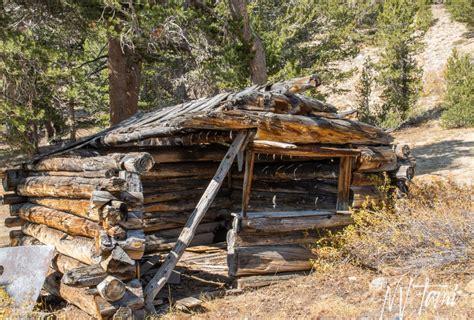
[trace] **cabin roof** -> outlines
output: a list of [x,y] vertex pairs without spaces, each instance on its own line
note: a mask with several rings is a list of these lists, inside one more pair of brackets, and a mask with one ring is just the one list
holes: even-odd
[[337,144],[342,145],[361,144],[372,145],[389,144],[393,140],[391,136],[380,129],[358,121],[345,119],[343,114],[337,114],[337,110],[334,106],[301,94],[301,92],[315,88],[320,84],[319,78],[314,75],[282,82],[250,87],[236,93],[221,93],[212,97],[199,99],[145,113],[140,112],[116,125],[80,141],[61,148],[35,159],[36,160],[52,155],[87,146],[111,146],[142,141],[149,138],[166,137],[187,134],[203,130],[217,130],[232,131],[246,129],[256,129],[255,139],[296,144]]

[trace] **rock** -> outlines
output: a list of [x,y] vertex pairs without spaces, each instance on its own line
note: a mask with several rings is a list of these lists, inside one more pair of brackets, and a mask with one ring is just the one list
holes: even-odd
[[473,279],[471,280],[470,280],[466,286],[465,285],[464,291],[468,292],[466,293],[474,294],[474,279]]
[[353,276],[348,277],[348,280],[351,281],[356,281],[357,279],[357,277]]
[[386,278],[382,277],[378,277],[374,279],[373,279],[370,284],[369,286],[369,290],[373,292],[378,292],[384,290],[387,286],[388,282],[387,282]]

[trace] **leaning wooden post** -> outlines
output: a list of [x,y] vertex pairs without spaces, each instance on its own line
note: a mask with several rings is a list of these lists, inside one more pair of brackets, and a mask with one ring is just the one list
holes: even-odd
[[145,288],[144,292],[145,298],[145,306],[148,311],[155,312],[153,302],[156,296],[168,280],[173,270],[187,247],[191,242],[198,226],[213,201],[221,186],[238,152],[244,149],[248,139],[249,133],[246,131],[242,131],[236,137],[219,166],[215,174],[188,220],[179,237],[172,251],[171,250],[165,260],[154,276]]

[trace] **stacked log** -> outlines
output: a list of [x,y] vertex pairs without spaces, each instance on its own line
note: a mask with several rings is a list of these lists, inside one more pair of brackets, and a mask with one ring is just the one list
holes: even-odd
[[4,188],[15,192],[3,195],[2,202],[9,205],[11,218],[7,219],[9,226],[21,226],[21,230],[11,231],[11,245],[29,245],[44,244],[54,246],[57,253],[51,264],[51,271],[45,283],[45,288],[52,293],[75,305],[92,316],[101,319],[111,317],[120,307],[127,307],[133,311],[143,308],[143,294],[140,282],[136,280],[138,263],[145,251],[145,235],[143,231],[143,216],[144,212],[143,189],[139,175],[149,170],[155,164],[152,155],[145,153],[114,153],[109,155],[88,157],[64,156],[46,158],[38,162],[26,165],[21,170],[7,171],[7,179],[3,181]]

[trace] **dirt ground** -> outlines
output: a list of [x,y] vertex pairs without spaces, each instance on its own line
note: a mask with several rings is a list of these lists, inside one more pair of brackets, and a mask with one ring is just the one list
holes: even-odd
[[473,185],[474,179],[474,129],[443,129],[437,120],[432,120],[421,125],[404,129],[397,132],[393,133],[397,143],[410,145],[412,155],[416,158],[416,179],[429,179],[438,177],[451,178],[457,182]]

